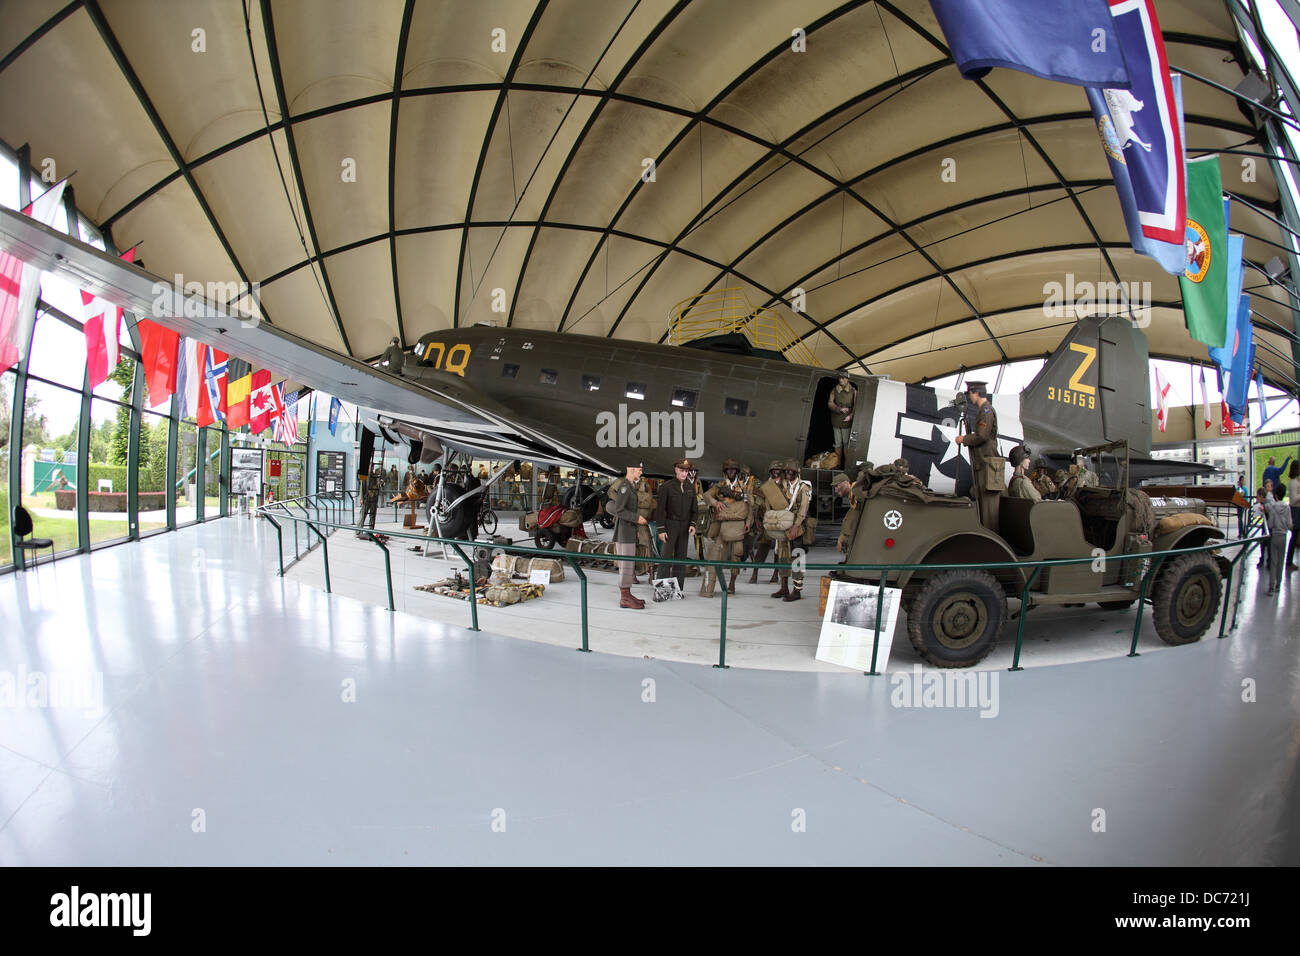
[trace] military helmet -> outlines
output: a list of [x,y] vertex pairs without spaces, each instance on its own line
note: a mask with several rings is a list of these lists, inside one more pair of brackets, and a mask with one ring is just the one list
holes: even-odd
[[740,470],[742,465],[734,458],[727,458],[723,463],[722,468],[724,472],[731,469]]
[[782,471],[784,468],[784,462],[778,459],[770,461],[769,471]]
[[783,470],[799,472],[800,468],[799,463],[795,460],[791,458],[788,458],[783,461]]

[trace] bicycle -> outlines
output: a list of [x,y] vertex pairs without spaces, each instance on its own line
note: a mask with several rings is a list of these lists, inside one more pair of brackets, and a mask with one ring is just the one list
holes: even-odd
[[481,496],[481,501],[478,516],[478,524],[481,531],[487,535],[494,535],[498,527],[498,518],[491,506],[490,498],[486,493]]

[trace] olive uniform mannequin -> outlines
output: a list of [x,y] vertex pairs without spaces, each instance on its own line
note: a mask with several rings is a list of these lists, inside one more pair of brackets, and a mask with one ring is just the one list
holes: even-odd
[[1028,476],[1028,454],[1024,446],[1018,445],[1009,452],[1009,459],[1015,470],[1008,492],[1009,497],[1018,498],[1025,498],[1037,501],[1042,499],[1042,495]]
[[[743,525],[745,533],[750,530],[752,519],[752,485],[750,479],[741,476],[739,461],[729,458],[723,463],[724,478],[710,487],[705,497],[708,506],[714,510],[715,517],[711,527],[712,536],[706,558],[711,561],[729,560],[738,561],[743,560],[744,540],[738,535],[734,541],[723,541],[723,523],[719,516],[722,509],[728,501],[739,501],[745,504],[747,517],[741,521],[726,521],[727,525]],[[718,576],[711,565],[705,568],[700,596],[712,598]],[[739,568],[731,568],[727,590],[729,594],[734,594]]]
[[[754,495],[751,510],[756,536],[756,543],[754,547],[752,560],[755,565],[749,583],[754,584],[758,583],[759,565],[765,564],[769,553],[773,546],[773,541],[764,533],[762,525],[763,516],[767,508],[767,500],[765,490],[767,485],[774,482],[780,484],[783,473],[783,461],[775,460],[769,464],[769,479],[760,486]],[[769,583],[775,584],[778,580],[778,573],[774,568]]]
[[[656,515],[660,529],[661,557],[683,559],[688,558],[688,547],[696,532],[694,524],[697,516],[696,492],[689,475],[692,466],[688,459],[682,459],[674,464],[675,478],[661,482],[657,498]],[[676,577],[684,593],[685,565],[663,565],[659,578]]]
[[847,374],[840,374],[837,384],[828,399],[828,407],[840,465],[844,466],[847,462],[847,450],[851,433],[853,412],[857,393]]
[[968,399],[976,408],[973,424],[968,434],[955,436],[954,442],[970,449],[973,490],[982,524],[991,530],[998,532],[998,505],[1000,492],[986,490],[986,459],[997,457],[997,443],[998,431],[997,416],[988,397],[986,384],[982,382],[970,382],[967,386]]
[[[615,554],[632,557],[637,549],[638,531],[647,525],[647,519],[639,513],[637,489],[641,476],[642,465],[639,460],[627,465],[624,479],[617,483],[618,487],[610,512],[616,519],[614,538]],[[643,609],[646,603],[633,595],[630,589],[635,580],[634,563],[630,561],[620,561],[618,570],[620,578],[620,608]]]

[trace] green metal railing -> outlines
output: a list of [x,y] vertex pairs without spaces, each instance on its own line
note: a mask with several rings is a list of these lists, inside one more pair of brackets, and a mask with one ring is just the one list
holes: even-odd
[[[362,527],[310,516],[307,510],[314,495],[261,506],[257,512],[269,520],[279,535],[280,575],[285,573],[282,529],[278,518],[295,522],[295,563],[312,550],[298,556],[296,526],[300,521],[319,537],[322,548],[327,593],[331,591],[326,536],[334,530],[352,531],[366,537],[383,550],[390,611],[396,611],[389,550],[376,536],[409,539],[428,545],[434,544],[453,549],[466,564],[470,583],[471,630],[478,631],[477,596],[473,557],[464,552],[465,545],[522,556],[533,556],[564,560],[580,581],[582,652],[589,652],[588,579],[580,564],[595,561],[649,563],[658,566],[713,567],[721,584],[722,570],[759,567],[754,562],[695,558],[679,559],[640,555],[585,554],[510,544],[506,545],[434,537],[423,533],[389,530],[379,532]],[[766,562],[760,567],[784,573],[817,571],[858,572],[878,576],[876,624],[869,675],[876,676],[885,591],[889,576],[914,571],[1032,569],[1020,590],[1017,631],[1011,671],[1019,671],[1028,611],[1037,605],[1030,603],[1030,590],[1044,568],[1094,563],[1095,556],[1074,558],[983,563],[941,563],[870,565],[800,562],[780,563]],[[1269,536],[1264,535],[1240,539],[1230,539],[1195,547],[1133,555],[1116,556],[1113,560],[1145,562],[1128,657],[1140,656],[1137,649],[1147,595],[1151,583],[1166,558],[1236,548],[1238,553],[1230,559],[1221,595],[1219,639],[1235,629],[1244,575],[1237,573],[1242,559]],[[713,667],[725,669],[728,591],[720,586],[719,660]],[[292,505],[303,508],[300,517],[287,509]],[[1228,603],[1231,596],[1232,620],[1228,624]]]

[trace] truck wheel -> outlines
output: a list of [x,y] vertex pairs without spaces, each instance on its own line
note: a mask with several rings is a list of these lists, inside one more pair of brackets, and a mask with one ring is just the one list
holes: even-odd
[[1155,626],[1158,634],[1165,643],[1176,646],[1196,642],[1211,625],[1217,613],[1221,599],[1219,568],[1209,555],[1204,552],[1180,556],[1172,561],[1159,576],[1152,601]]
[[1129,599],[1131,600],[1114,601],[1098,602],[1098,606],[1107,610],[1125,610],[1129,608],[1135,603],[1135,599]]
[[924,659],[938,667],[966,667],[979,662],[995,647],[1006,617],[1006,595],[996,579],[986,572],[958,571],[940,572],[927,580],[912,602],[908,622],[909,637],[913,646]]

